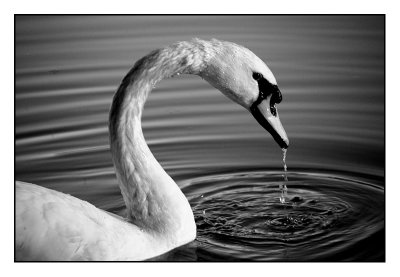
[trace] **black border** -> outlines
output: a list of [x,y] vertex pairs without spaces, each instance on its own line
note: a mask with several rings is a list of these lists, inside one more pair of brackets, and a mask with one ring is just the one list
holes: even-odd
[[[313,261],[309,262],[305,261],[290,261],[290,263],[386,263],[387,253],[387,236],[386,211],[387,197],[386,192],[387,188],[386,175],[387,165],[386,161],[387,157],[386,138],[386,72],[386,14],[311,14],[313,13],[307,14],[45,14],[14,14],[14,97],[14,173],[14,245],[14,263],[222,263],[243,262],[241,261],[217,261],[213,262],[207,261],[158,261],[154,260],[134,261],[51,261],[16,261],[16,243],[15,239],[16,235],[16,220],[15,216],[16,206],[16,188],[15,183],[17,180],[15,179],[16,171],[16,137],[16,125],[15,121],[16,115],[16,36],[16,25],[17,17],[32,16],[46,16],[50,17],[73,16],[86,16],[142,16],[152,16],[156,17],[163,16],[169,17],[170,16],[176,17],[183,16],[199,16],[197,17],[208,16],[222,17],[229,16],[243,16],[247,17],[266,16],[281,16],[300,17],[307,16],[311,17],[316,16],[320,17],[323,16],[327,17],[344,16],[348,17],[359,16],[383,16],[384,22],[384,105],[384,149],[385,153],[384,164],[384,196],[385,200],[384,217],[384,242],[384,261]],[[242,261],[246,263],[284,263],[289,261]],[[155,259],[168,253],[155,257]],[[176,248],[169,251],[174,251]]]

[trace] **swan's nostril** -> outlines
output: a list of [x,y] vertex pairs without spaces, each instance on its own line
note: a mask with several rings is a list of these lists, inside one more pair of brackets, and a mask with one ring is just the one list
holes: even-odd
[[272,94],[270,102],[270,108],[271,112],[275,117],[276,115],[276,104],[279,104],[282,100],[282,95],[279,89],[278,89]]
[[270,108],[271,114],[276,117],[276,105],[271,105]]

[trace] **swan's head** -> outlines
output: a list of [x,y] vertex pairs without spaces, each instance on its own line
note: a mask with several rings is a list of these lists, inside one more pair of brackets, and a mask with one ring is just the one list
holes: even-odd
[[281,148],[287,148],[289,144],[289,140],[281,123],[276,105],[282,101],[282,95],[277,85],[277,81],[271,71],[263,61],[247,48],[228,42],[212,41],[213,45],[206,68],[201,74],[202,77],[232,100],[249,110],[259,123],[262,126],[270,133]]

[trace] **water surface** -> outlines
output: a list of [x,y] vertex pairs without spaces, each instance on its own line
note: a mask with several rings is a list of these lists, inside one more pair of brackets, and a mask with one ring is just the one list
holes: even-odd
[[278,146],[246,110],[232,102],[199,77],[182,75],[159,83],[146,103],[143,119],[144,135],[156,158],[182,189],[190,201],[197,222],[198,234],[196,241],[161,259],[182,260],[313,261],[384,261],[384,174],[385,166],[384,121],[384,18],[377,16],[172,16],[77,16],[16,16],[15,89],[15,178],[65,192],[90,202],[100,208],[123,214],[123,204],[109,153],[107,119],[112,97],[120,82],[135,61],[152,50],[180,40],[195,38],[228,40],[248,47],[269,65],[283,94],[283,101],[278,106],[280,117],[291,142],[287,156],[288,174],[288,202],[281,205],[279,186],[283,181],[282,153]]

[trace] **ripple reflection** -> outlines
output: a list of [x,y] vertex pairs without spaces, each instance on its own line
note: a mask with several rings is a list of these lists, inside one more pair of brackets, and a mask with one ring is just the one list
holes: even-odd
[[285,182],[288,188],[288,201],[282,204],[279,199],[280,193],[279,186],[283,181],[282,172],[241,172],[207,176],[186,181],[183,190],[188,197],[193,209],[198,228],[197,249],[197,258],[207,260],[211,257],[218,260],[288,261],[335,261],[382,260],[384,256],[383,248],[384,238],[384,214],[380,212],[384,209],[384,188],[355,175],[300,172],[288,173],[289,181]]

